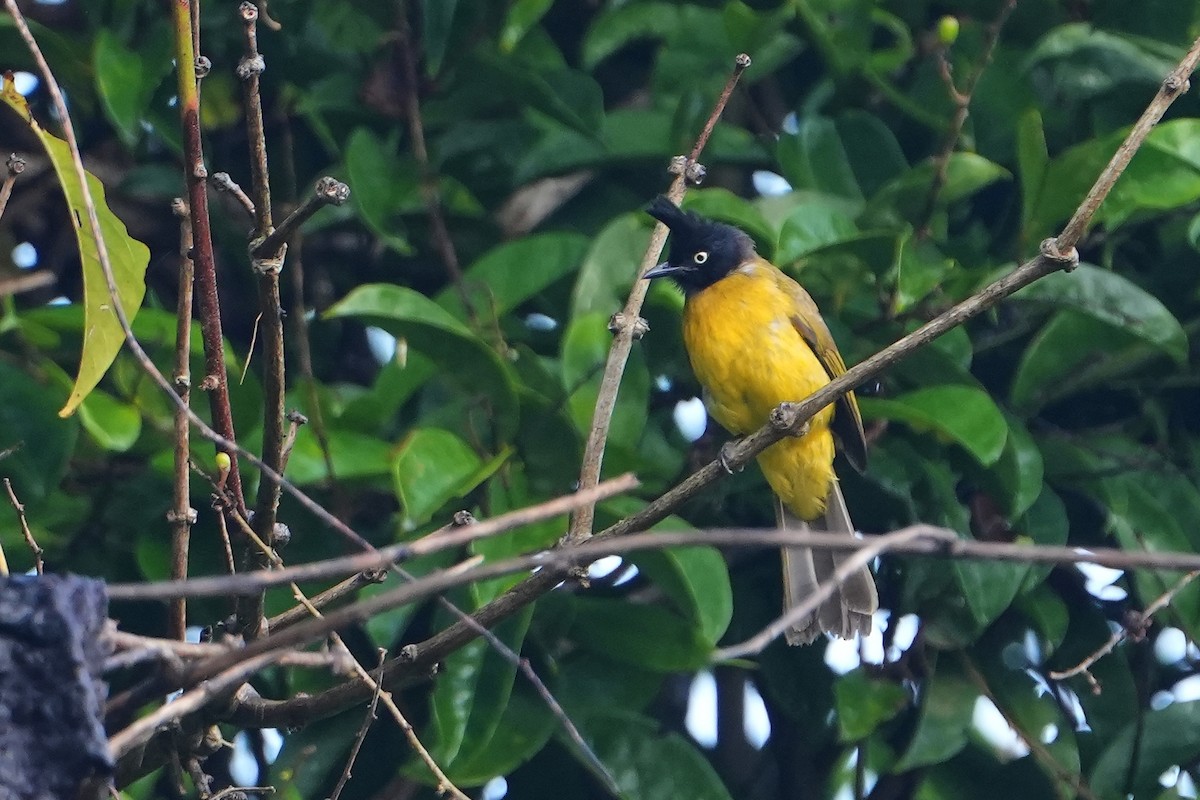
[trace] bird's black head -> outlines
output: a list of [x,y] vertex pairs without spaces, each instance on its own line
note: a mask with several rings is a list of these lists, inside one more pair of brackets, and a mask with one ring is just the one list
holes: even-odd
[[683,211],[664,196],[658,196],[646,209],[649,214],[665,224],[671,232],[668,260],[647,272],[645,278],[671,277],[687,294],[697,292],[717,282],[755,254],[753,240],[744,232],[732,226],[708,220],[694,213]]

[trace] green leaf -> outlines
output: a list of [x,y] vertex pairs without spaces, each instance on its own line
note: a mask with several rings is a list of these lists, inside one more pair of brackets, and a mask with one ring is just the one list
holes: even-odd
[[1172,765],[1189,763],[1200,749],[1200,701],[1176,702],[1160,710],[1145,711],[1131,721],[1113,738],[1097,759],[1087,782],[1093,787],[1125,787],[1130,777],[1129,794],[1134,797],[1147,797],[1158,791],[1158,777]]
[[[590,429],[612,338],[608,328],[608,318],[600,314],[590,314],[573,320],[563,337],[561,361],[564,388],[569,393],[568,408],[577,429],[585,436]],[[650,389],[650,378],[643,352],[635,349],[631,354],[621,378],[609,429],[608,444],[631,450],[636,447],[646,423]]]
[[909,169],[909,164],[900,145],[891,129],[875,115],[858,109],[850,109],[838,116],[835,121],[841,144],[846,153],[857,183],[865,195],[871,196],[887,183]]
[[651,1],[625,4],[607,5],[592,21],[584,37],[581,52],[582,65],[590,71],[600,62],[633,40],[649,38],[665,38],[678,30],[684,9],[673,3]]
[[1055,97],[1073,101],[1081,101],[1134,84],[1156,85],[1174,68],[1178,55],[1174,48],[1160,42],[1102,30],[1085,23],[1068,23],[1052,29],[1043,37],[1028,56],[1027,67],[1035,76],[1035,80],[1053,88]]
[[423,208],[415,166],[402,164],[391,147],[387,146],[367,128],[358,128],[349,137],[343,154],[351,193],[351,200],[364,222],[383,242],[401,254],[410,255],[414,250],[403,233],[404,227],[399,217],[400,213],[417,211]]
[[816,198],[800,203],[784,222],[780,232],[777,256],[779,264],[788,265],[794,263],[803,257],[823,248],[857,239],[862,235],[850,214],[841,203]]
[[411,432],[399,446],[392,466],[397,494],[405,513],[405,527],[410,529],[428,521],[436,511],[448,502],[469,492],[496,470],[508,456],[507,451],[485,463],[462,439],[450,432],[436,428],[421,428]]
[[137,142],[142,133],[139,123],[154,86],[144,85],[149,74],[139,53],[125,48],[112,32],[101,28],[96,37],[94,59],[98,92],[108,116],[117,128],[125,145],[130,148]]
[[943,255],[929,239],[914,239],[911,229],[906,228],[903,234],[897,239],[895,263],[895,290],[892,307],[894,314],[902,313],[924,298],[941,285],[957,266],[954,260]]
[[545,700],[526,688],[527,682],[518,681],[502,710],[493,730],[493,734],[486,743],[476,748],[465,747],[449,766],[449,776],[460,786],[483,785],[496,776],[508,774],[541,750],[559,726],[559,721],[552,713]]
[[496,353],[455,318],[432,301],[409,288],[386,284],[367,284],[358,287],[324,313],[326,319],[352,317],[370,325],[376,325],[405,340],[410,348],[424,354],[434,361],[448,378],[472,394],[484,394],[491,402],[491,414],[499,425],[501,436],[508,437],[515,429],[517,418],[517,401],[507,369]]
[[603,654],[615,660],[658,671],[682,671],[696,669],[707,663],[712,647],[704,637],[699,626],[662,606],[639,604],[623,600],[592,597],[577,597],[574,604],[575,613],[572,623],[573,637],[581,647]]
[[[489,314],[498,319],[578,268],[587,248],[588,240],[580,234],[554,232],[537,234],[501,244],[491,249],[464,272],[464,283],[468,296],[477,313]],[[466,318],[460,295],[453,287],[447,287],[437,298],[437,303],[461,320]]]
[[675,733],[661,733],[656,722],[639,714],[615,712],[589,714],[582,720],[581,727],[585,739],[616,781],[624,800],[731,800],[730,795],[711,765],[691,743]]
[[452,33],[454,17],[459,3],[458,0],[421,0],[421,17],[423,24],[420,40],[425,51],[425,68],[428,75],[436,76],[441,70]]
[[956,560],[953,564],[954,572],[962,591],[962,595],[978,629],[981,630],[1002,614],[1010,606],[1022,587],[1030,567],[1026,564],[996,562],[990,563],[965,560]]
[[861,203],[864,198],[833,120],[823,117],[812,116],[803,118],[795,134],[781,136],[776,145],[776,154],[782,173],[795,190],[806,189]]
[[57,418],[52,411],[61,400],[63,392],[56,387],[44,386],[33,377],[0,360],[0,451],[17,448],[0,461],[0,475],[11,477],[16,493],[26,501],[41,499],[57,487],[66,470],[70,456],[74,448],[79,426],[77,421]]
[[890,399],[864,397],[859,399],[864,419],[891,419],[907,423],[919,431],[933,431],[961,445],[984,466],[994,464],[1003,453],[1008,433],[1008,427],[1002,414],[992,399],[983,391],[975,387],[956,385],[943,385],[918,390]]
[[1018,118],[1017,141],[1017,154],[1022,197],[1022,215],[1023,227],[1028,234],[1029,224],[1037,208],[1048,168],[1049,156],[1040,112],[1035,108],[1030,108]]
[[553,0],[515,0],[510,6],[500,33],[499,44],[502,52],[511,53],[530,29],[537,24],[553,4]]
[[[326,431],[334,473],[338,480],[358,480],[389,476],[392,470],[393,447],[377,437],[346,430],[333,429]],[[324,483],[329,480],[327,465],[317,437],[307,428],[302,428],[295,439],[287,465],[286,475],[292,482],[302,486]]]
[[646,214],[627,214],[618,217],[605,226],[595,238],[582,263],[572,295],[570,316],[572,320],[593,312],[610,315],[622,308],[650,241],[651,229],[645,225]]
[[1180,364],[1187,358],[1188,348],[1187,336],[1179,322],[1160,300],[1121,275],[1089,264],[1081,264],[1072,272],[1056,272],[1032,284],[1014,295],[1019,300],[1047,303],[1059,307],[1074,308],[1112,326],[1123,330],[1163,350]]
[[108,393],[98,390],[93,390],[79,407],[80,421],[85,429],[100,446],[107,450],[115,452],[125,452],[135,444],[140,434],[142,426],[142,418],[137,408],[127,403],[122,402]]
[[[675,548],[634,554],[630,559],[642,573],[663,590],[679,609],[698,625],[702,636],[711,645],[715,645],[725,632],[732,617],[733,601],[727,567],[719,551],[710,547]],[[672,530],[679,530],[679,526],[672,526]]]
[[[17,112],[41,141],[52,163],[72,214],[73,227],[82,265],[84,288],[85,332],[79,370],[74,388],[58,415],[65,417],[73,413],[86,396],[100,381],[124,342],[124,334],[113,308],[100,263],[98,245],[89,223],[82,186],[78,183],[68,144],[43,130],[33,118],[25,100],[5,76],[0,93],[0,98]],[[107,250],[116,286],[118,300],[131,322],[140,308],[145,292],[144,276],[149,260],[149,249],[142,243],[130,237],[124,223],[115,216],[105,201],[104,187],[94,175],[87,173],[87,181],[99,221],[100,232]]]
[[[453,771],[453,765],[460,758],[466,763],[481,752],[495,733],[511,695],[517,671],[517,665],[500,655],[486,640],[476,639],[447,657],[443,663],[431,697],[433,737],[422,739],[439,763]],[[492,633],[510,648],[519,653],[534,610],[531,604],[498,624]],[[413,771],[424,779],[428,779],[428,769],[422,764]]]
[[1043,490],[1044,466],[1040,450],[1024,425],[1014,415],[1006,414],[1008,433],[1003,453],[990,472],[1002,490],[995,495],[1003,504],[1005,512],[1011,519],[1022,515],[1031,507]]
[[[915,167],[888,183],[869,200],[862,216],[873,224],[899,221],[916,222],[927,202],[934,177],[934,167],[929,161]],[[937,196],[935,209],[943,209],[968,197],[997,181],[1009,178],[1010,174],[1006,169],[974,153],[958,152],[952,154],[947,163],[945,183]]]
[[909,704],[909,693],[903,686],[893,681],[869,676],[864,669],[860,668],[840,676],[835,683],[835,695],[840,741],[847,743],[854,742],[867,738],[882,724],[892,719]]
[[905,753],[892,768],[893,774],[948,761],[966,745],[975,705],[979,692],[964,676],[942,667],[926,681],[917,729]]
[[1137,342],[1130,333],[1078,312],[1069,310],[1056,313],[1037,334],[1021,356],[1009,393],[1009,401],[1018,412],[1029,415],[1051,401],[1095,385],[1105,374],[1094,370],[1116,354],[1127,350]]

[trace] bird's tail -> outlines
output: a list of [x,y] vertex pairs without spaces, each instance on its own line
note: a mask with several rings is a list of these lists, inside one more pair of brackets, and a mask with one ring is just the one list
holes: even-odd
[[[878,606],[876,587],[869,568],[864,566],[849,577],[812,613],[804,617],[785,631],[785,638],[789,645],[808,644],[826,632],[849,639],[856,633],[866,634],[871,630],[873,614]],[[845,555],[826,549],[813,549],[802,547],[782,548],[784,595],[784,610],[800,604],[821,583],[831,579]],[[817,531],[853,535],[854,529],[838,484],[834,480],[829,492],[823,517],[812,522],[805,522],[789,512],[776,497],[776,516],[780,528]]]

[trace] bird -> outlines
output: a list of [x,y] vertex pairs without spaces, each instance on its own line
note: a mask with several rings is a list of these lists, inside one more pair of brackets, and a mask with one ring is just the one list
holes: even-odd
[[[647,213],[667,226],[671,235],[667,260],[644,273],[644,279],[670,278],[685,294],[682,322],[683,341],[693,371],[703,389],[705,405],[713,418],[737,437],[761,428],[779,403],[801,401],[845,371],[845,363],[815,302],[801,285],[757,253],[752,238],[742,230],[684,210],[662,195],[646,206]],[[852,537],[855,531],[834,470],[835,447],[839,445],[853,466],[865,469],[866,443],[858,401],[850,391],[812,417],[803,435],[783,438],[762,451],[756,459],[775,497],[776,521],[781,528],[843,533]],[[876,587],[868,566],[853,573],[819,608],[785,630],[785,640],[791,645],[808,644],[827,633],[843,638],[869,633],[878,603]],[[785,611],[799,604],[834,573],[843,557],[828,550],[786,546],[782,551]]]

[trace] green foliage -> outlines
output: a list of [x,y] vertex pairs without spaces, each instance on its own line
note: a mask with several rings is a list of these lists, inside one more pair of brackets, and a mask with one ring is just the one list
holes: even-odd
[[[710,178],[684,198],[687,208],[745,229],[762,253],[803,283],[823,310],[848,364],[858,363],[1023,262],[1067,220],[1200,25],[1200,9],[1171,0],[1021,0],[969,100],[969,117],[938,172],[956,106],[937,62],[944,55],[959,91],[980,63],[1001,0],[426,0],[405,4],[278,0],[269,8],[283,28],[259,27],[276,220],[324,173],[349,182],[351,202],[308,221],[284,264],[289,407],[305,413],[285,474],[377,545],[426,534],[462,508],[484,518],[547,500],[574,488],[612,339],[608,323],[633,288],[653,228],[640,207],[668,186],[667,160],[690,149],[739,51],[754,58],[702,157]],[[889,662],[832,674],[823,642],[801,650],[772,645],[755,664],[720,665],[722,700],[751,678],[767,706],[772,736],[762,750],[746,744],[741,720],[721,718],[714,751],[684,735],[684,697],[716,647],[742,641],[777,615],[780,579],[774,553],[690,547],[631,555],[611,574],[556,588],[494,629],[538,673],[592,751],[582,750],[516,666],[479,638],[451,653],[431,679],[396,691],[419,736],[454,781],[469,793],[502,775],[516,798],[608,796],[594,757],[634,800],[846,796],[857,751],[882,797],[1180,797],[1159,779],[1177,765],[1194,778],[1200,754],[1194,701],[1177,682],[1196,673],[1194,650],[1175,659],[1155,655],[1165,627],[1200,637],[1200,589],[1186,587],[1147,629],[1092,666],[1098,693],[1081,677],[1052,682],[1047,674],[1074,666],[1181,577],[1177,571],[1136,571],[1114,578],[1125,599],[1102,599],[1076,568],[885,556],[877,569]],[[840,471],[852,518],[869,534],[921,523],[950,527],[960,538],[1200,553],[1200,447],[1194,343],[1200,322],[1200,100],[1183,95],[1137,154],[1080,243],[1081,266],[1046,278],[895,365],[859,393],[871,447],[866,471]],[[49,153],[54,181],[21,176],[0,226],[0,287],[14,246],[28,240],[58,284],[0,304],[0,454],[0,476],[10,478],[51,567],[131,582],[168,575],[173,408],[124,354],[63,143],[20,118],[50,120],[42,89],[27,102],[6,89],[2,119]],[[124,307],[156,365],[173,375],[178,224],[166,210],[184,186],[165,10],[147,0],[81,4],[69,27],[49,16],[33,28],[66,89],[86,160]],[[635,512],[717,453],[720,430],[688,442],[673,420],[675,405],[700,394],[678,335],[682,295],[656,283],[642,311],[651,330],[635,343],[616,398],[602,472],[637,472],[642,488],[597,508],[597,529]],[[244,211],[215,192],[210,200],[238,440],[254,450],[262,438],[262,356],[255,343],[256,281],[247,263]],[[206,166],[249,186],[237,63],[243,51],[241,23],[226,9],[204,6],[203,46],[215,69],[202,83]],[[294,799],[329,795],[362,721],[360,709],[286,733],[284,751],[264,781]],[[435,794],[429,772],[382,714],[366,740],[343,798]],[[754,467],[718,482],[655,529],[768,526],[767,491]],[[435,635],[454,621],[446,609],[419,602],[343,632],[364,662]],[[564,516],[404,565],[423,575],[474,557],[490,562],[552,546],[568,527]],[[225,568],[207,484],[193,480],[193,575]],[[293,533],[288,564],[342,554],[341,545],[289,499],[280,510]],[[342,678],[282,669],[261,681],[265,697],[320,692]],[[1005,752],[976,721],[991,702],[1031,751]],[[458,607],[472,611],[520,581],[518,574],[452,592]],[[0,67],[32,67],[8,18],[0,19]],[[193,407],[207,415],[203,353],[193,324]],[[15,571],[30,562],[17,527],[0,523],[0,540]],[[159,616],[114,606],[124,626],[163,636]],[[208,626],[229,611],[210,601],[189,604],[190,623]],[[411,133],[410,100],[419,104],[427,164]],[[303,371],[297,324],[307,324],[312,376]],[[212,450],[193,439],[193,461],[209,468]],[[283,590],[267,595],[270,609],[292,603]],[[917,617],[919,636],[891,638]],[[437,200],[448,240],[427,206]],[[61,293],[71,307],[43,307]]]

